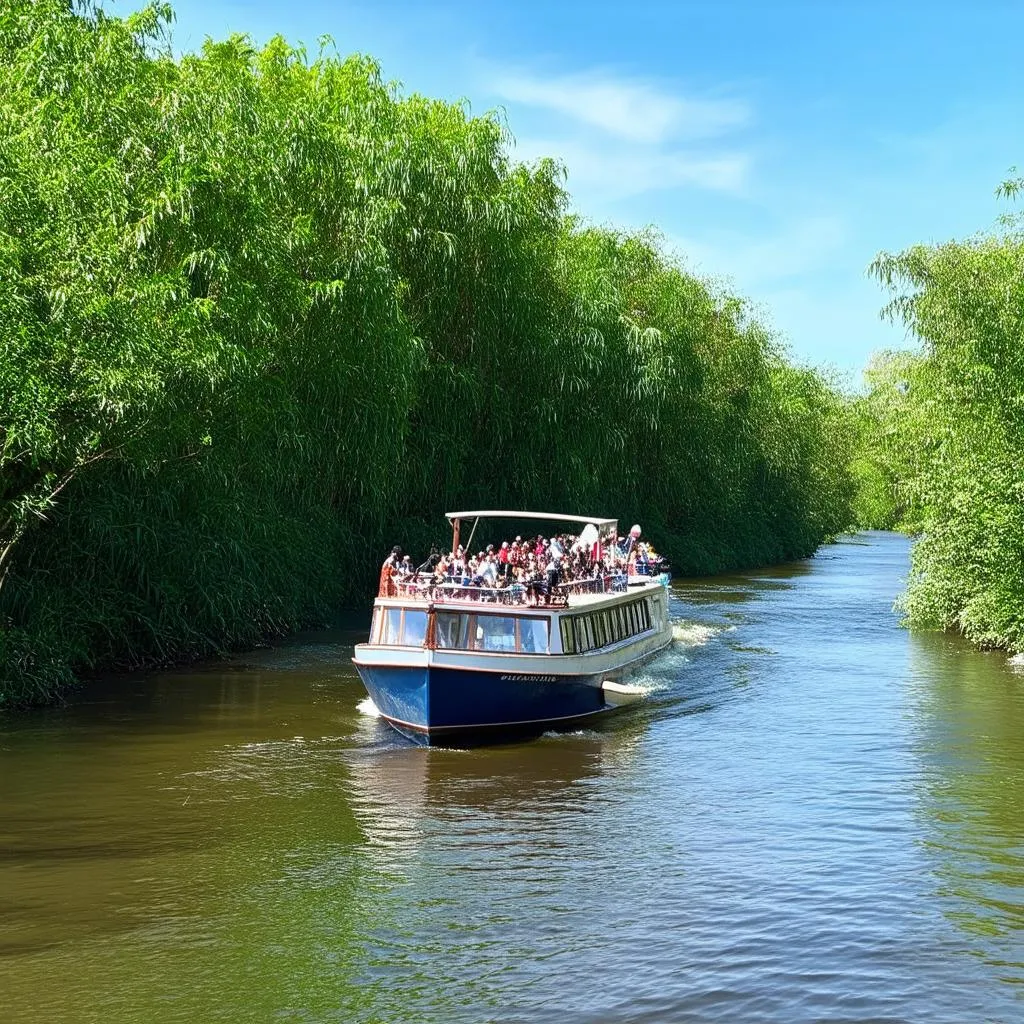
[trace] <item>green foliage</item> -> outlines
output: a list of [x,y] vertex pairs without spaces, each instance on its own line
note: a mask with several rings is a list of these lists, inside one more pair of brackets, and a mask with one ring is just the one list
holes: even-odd
[[918,445],[924,425],[915,414],[917,410],[913,402],[918,392],[916,376],[921,361],[919,356],[905,352],[884,352],[876,355],[864,373],[867,391],[849,401],[854,439],[850,470],[856,482],[856,493],[853,501],[854,521],[861,529],[898,530],[915,533],[919,528],[920,511],[913,488],[914,472],[919,452]]
[[412,547],[440,538],[440,513],[458,504],[587,509],[637,519],[683,571],[709,571],[804,556],[848,523],[850,419],[832,387],[811,371],[791,366],[741,300],[714,291],[667,259],[655,238],[583,226],[570,216],[557,164],[512,165],[499,119],[388,88],[372,60],[321,52],[313,59],[277,38],[260,50],[238,35],[175,61],[168,45],[169,8],[158,3],[125,20],[61,0],[9,0],[0,15],[0,704],[50,697],[82,668],[173,660],[253,642],[364,601],[382,550],[400,538]]
[[[922,532],[913,554],[912,573],[904,604],[911,625],[958,629],[979,645],[1024,649],[1024,467],[1024,351],[1020,342],[1024,328],[1024,238],[1010,232],[932,247],[915,247],[900,255],[880,257],[873,270],[897,294],[890,308],[924,341],[923,355],[906,361],[903,394],[890,424],[895,429],[901,487],[914,511],[912,522]],[[1013,182],[1003,187],[1005,194],[1013,194]]]

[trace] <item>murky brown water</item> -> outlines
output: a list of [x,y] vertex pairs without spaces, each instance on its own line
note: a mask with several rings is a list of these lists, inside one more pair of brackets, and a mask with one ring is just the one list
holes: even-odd
[[608,719],[599,730],[468,752],[413,748],[357,708],[364,695],[348,661],[357,633],[318,636],[213,667],[92,686],[68,707],[0,720],[0,1021],[338,1021],[1018,1021],[1024,1012],[1024,681],[999,653],[975,653],[951,638],[907,635],[889,610],[908,560],[905,539],[874,534],[829,548],[811,562],[747,575],[675,584],[676,644],[647,670],[648,701]]

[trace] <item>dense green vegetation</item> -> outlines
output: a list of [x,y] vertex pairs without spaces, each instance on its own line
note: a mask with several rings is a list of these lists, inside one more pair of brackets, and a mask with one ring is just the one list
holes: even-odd
[[[882,362],[863,405],[873,415],[864,459],[886,477],[895,500],[891,520],[921,533],[913,551],[912,574],[903,603],[911,626],[959,629],[976,644],[1024,650],[1024,270],[1024,241],[1011,218],[999,234],[931,247],[920,246],[876,261],[874,272],[895,295],[891,308],[924,343],[920,355],[892,356]],[[1019,181],[1003,186],[1004,195],[1017,193]]]
[[237,36],[176,60],[167,39],[170,10],[158,4],[124,20],[63,0],[8,0],[0,10],[0,704],[51,698],[82,669],[191,657],[324,619],[344,603],[362,605],[385,547],[443,539],[442,511],[453,506],[583,509],[635,519],[684,573],[803,557],[848,523],[852,485],[843,460],[851,439],[844,404],[816,373],[792,366],[744,303],[686,274],[650,237],[585,226],[570,216],[558,166],[513,164],[501,120],[390,88],[367,58],[338,59],[327,47],[313,59],[277,38],[261,50]]
[[862,529],[895,530],[913,533],[920,528],[918,505],[912,485],[913,469],[916,457],[915,440],[909,429],[912,397],[908,386],[921,356],[908,352],[882,352],[875,355],[863,374],[866,390],[849,398],[850,427],[852,439],[850,470],[856,485],[853,501],[853,523]]

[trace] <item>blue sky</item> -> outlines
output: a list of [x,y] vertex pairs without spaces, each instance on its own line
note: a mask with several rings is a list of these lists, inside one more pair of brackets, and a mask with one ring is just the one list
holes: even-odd
[[[566,163],[573,208],[593,222],[629,228],[654,225],[692,271],[720,280],[753,302],[762,317],[777,328],[797,360],[835,367],[855,382],[873,350],[910,344],[902,329],[878,319],[886,295],[864,272],[877,252],[969,235],[990,228],[1007,207],[993,196],[995,188],[1024,157],[1021,144],[1024,4],[1015,3],[737,2],[625,3],[445,3],[176,0],[175,48],[196,50],[206,37],[246,31],[261,43],[276,33],[315,49],[318,35],[331,34],[340,52],[370,53],[405,91],[469,102],[476,113],[502,107],[522,160],[549,154]],[[139,5],[121,0],[112,9],[121,13]]]

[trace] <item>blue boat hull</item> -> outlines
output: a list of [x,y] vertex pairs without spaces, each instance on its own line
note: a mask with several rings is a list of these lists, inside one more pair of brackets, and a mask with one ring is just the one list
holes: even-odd
[[493,672],[442,667],[408,667],[356,664],[357,671],[380,714],[399,731],[424,744],[493,739],[496,734],[537,732],[570,725],[609,709],[598,680],[585,677]]

